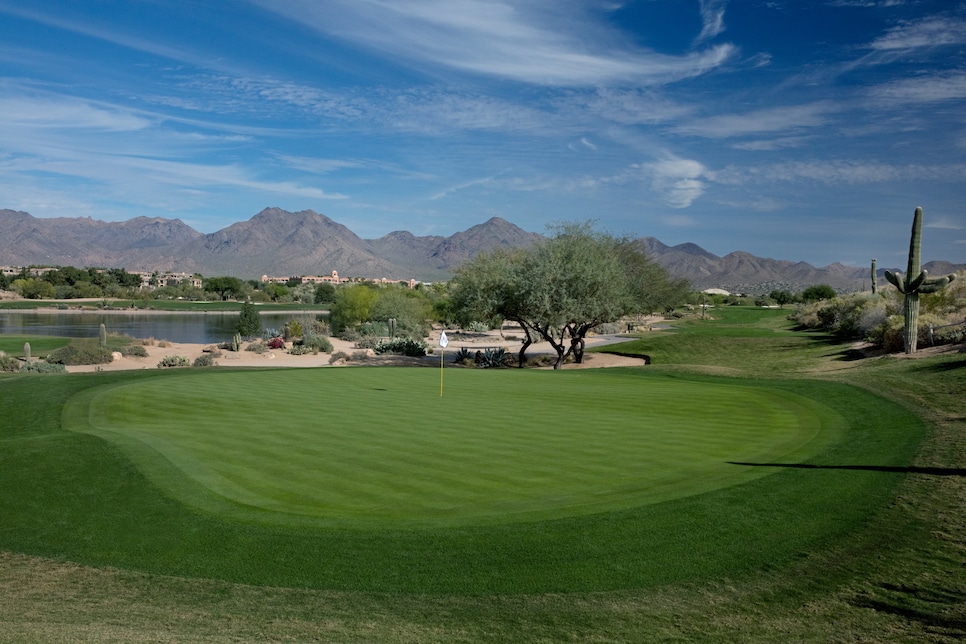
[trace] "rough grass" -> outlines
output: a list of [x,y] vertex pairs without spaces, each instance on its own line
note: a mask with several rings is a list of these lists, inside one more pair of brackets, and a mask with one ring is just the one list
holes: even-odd
[[[844,527],[833,539],[795,544],[785,558],[740,569],[723,569],[713,576],[603,592],[464,594],[456,591],[431,594],[352,592],[271,587],[80,566],[63,561],[63,555],[4,555],[0,560],[0,641],[88,640],[93,641],[485,641],[959,641],[966,632],[964,486],[966,360],[959,354],[921,360],[859,359],[849,347],[832,344],[819,335],[792,333],[778,316],[757,321],[726,322],[733,327],[715,343],[705,343],[699,331],[680,331],[680,342],[702,347],[702,352],[657,360],[653,372],[675,375],[712,367],[728,373],[776,378],[790,368],[795,380],[831,379],[881,393],[928,422],[930,433],[908,468],[901,465],[864,469],[873,453],[847,467],[787,468],[760,481],[810,480],[815,477],[884,477],[897,484],[858,521]],[[43,391],[43,404],[17,407],[17,423],[3,423],[0,471],[6,470],[12,453],[33,444],[32,455],[41,459],[63,447],[58,441],[57,409],[73,392],[56,388]],[[103,462],[75,463],[84,452],[70,448],[60,459],[67,470],[52,484],[79,500],[88,495],[98,500],[98,512],[127,526],[113,502],[124,496],[124,479],[105,476],[102,490],[75,489],[77,468],[93,470]],[[42,521],[47,539],[64,532],[62,551],[79,543],[98,543],[99,536],[88,528],[105,517],[84,521],[51,513]],[[762,528],[758,512],[746,513],[751,496],[730,507],[752,534]],[[645,337],[640,350],[655,357],[669,354],[662,332]],[[2,403],[39,394],[7,386],[21,382],[10,376],[0,380]],[[902,434],[902,417],[879,417],[875,408],[859,412]],[[789,517],[819,501],[800,495],[787,500]],[[628,545],[666,527],[655,521],[627,539]],[[92,455],[103,451],[103,443],[74,435]],[[826,501],[846,516],[853,505],[845,498]],[[29,487],[11,488],[4,482],[5,499],[33,492]],[[795,538],[795,526],[780,523],[769,530]],[[622,566],[622,556],[596,560],[613,569]],[[213,554],[234,545],[215,540],[207,548]],[[580,529],[567,546],[594,537]],[[729,356],[728,343],[754,344]],[[269,552],[284,566],[291,552]],[[734,544],[723,537],[712,557]],[[555,557],[566,562],[573,550],[560,548]],[[883,447],[871,436],[863,437],[873,450]],[[687,550],[682,560],[701,558],[701,553]],[[812,464],[843,466],[841,458]],[[759,492],[776,495],[783,486],[775,486]],[[150,551],[158,542],[147,540],[141,548]],[[40,512],[49,499],[40,499],[34,508]],[[122,467],[126,460],[119,456],[111,467]],[[116,554],[104,543],[105,557]],[[752,507],[769,505],[764,498]]]

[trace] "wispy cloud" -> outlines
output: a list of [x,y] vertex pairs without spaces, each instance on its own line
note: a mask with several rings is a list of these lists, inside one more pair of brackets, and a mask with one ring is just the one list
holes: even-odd
[[737,52],[733,45],[725,44],[679,56],[665,55],[631,45],[623,36],[592,14],[581,1],[555,0],[552,4],[541,0],[411,0],[403,3],[384,0],[339,0],[322,5],[312,0],[252,0],[262,6],[318,31],[419,66],[454,70],[548,86],[610,85],[616,82],[659,83],[700,75],[721,65]]
[[897,165],[871,161],[811,160],[812,161],[789,162],[755,166],[742,166],[730,165],[722,170],[714,172],[715,182],[736,185],[766,182],[792,182],[804,179],[832,185],[837,184],[861,184],[916,180],[927,181],[966,181],[966,164],[932,165]]
[[966,229],[966,225],[961,221],[954,221],[947,217],[942,217],[933,221],[927,220],[924,225],[927,228],[932,228],[948,230],[961,230]]
[[724,19],[725,8],[727,0],[700,0],[700,12],[702,17],[703,25],[702,30],[694,42],[699,43],[715,37],[725,30]]
[[966,44],[966,20],[955,18],[939,16],[934,16],[915,21],[903,21],[869,44],[870,49],[882,51],[905,50],[919,48]]
[[823,101],[810,104],[762,109],[740,114],[723,114],[690,121],[675,127],[675,131],[681,134],[714,138],[727,138],[763,134],[793,132],[803,129],[822,126],[827,123],[829,115],[838,109],[833,103]]
[[901,79],[872,88],[870,93],[874,100],[880,103],[895,104],[923,104],[966,99],[966,73],[960,72],[948,72],[925,75],[920,77]]

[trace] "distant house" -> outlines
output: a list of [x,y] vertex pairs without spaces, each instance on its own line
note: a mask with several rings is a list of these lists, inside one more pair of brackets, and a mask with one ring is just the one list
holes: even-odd
[[411,289],[415,288],[417,284],[416,279],[402,280],[398,280],[386,278],[361,278],[355,280],[339,276],[338,271],[332,270],[331,275],[313,276],[274,276],[262,275],[261,280],[264,283],[276,283],[283,284],[291,280],[297,279],[304,283],[322,284],[324,283],[336,285],[348,283],[354,281],[367,282],[371,282],[379,284],[402,284],[407,286]]

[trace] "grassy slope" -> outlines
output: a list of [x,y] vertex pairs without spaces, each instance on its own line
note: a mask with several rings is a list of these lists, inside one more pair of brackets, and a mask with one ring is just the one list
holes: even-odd
[[[809,334],[788,334],[778,317],[760,321],[743,320],[750,330],[713,331],[718,340],[707,342],[708,331],[679,332],[676,344],[666,339],[670,334],[651,334],[638,348],[653,357],[658,371],[685,371],[685,366],[672,366],[671,346],[689,345],[691,353],[679,350],[678,362],[700,362],[719,372],[811,377],[816,374],[888,393],[932,422],[936,429],[891,502],[871,522],[835,543],[806,549],[782,566],[734,575],[726,571],[714,582],[680,583],[649,590],[505,596],[395,595],[278,589],[87,568],[34,557],[7,555],[0,559],[0,591],[9,590],[0,606],[1,640],[52,639],[63,636],[134,641],[184,641],[224,638],[257,639],[312,638],[353,641],[655,640],[676,637],[714,641],[837,640],[867,639],[921,641],[950,639],[964,633],[963,526],[960,510],[963,499],[963,392],[966,388],[966,369],[961,355],[915,361],[891,359],[852,362],[849,350]],[[25,406],[20,414],[25,427],[50,426],[54,419],[44,417],[62,395],[52,388],[45,406]],[[48,436],[19,436],[39,455],[57,451],[57,431]],[[64,529],[51,518],[50,535]],[[822,475],[855,474],[859,472],[830,470]],[[92,538],[82,531],[74,539]]]

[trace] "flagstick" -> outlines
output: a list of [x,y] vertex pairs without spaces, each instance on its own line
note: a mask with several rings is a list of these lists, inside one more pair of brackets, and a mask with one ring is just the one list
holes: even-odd
[[440,397],[444,396],[443,395],[443,366],[445,349],[441,349],[440,354],[441,358],[440,365]]

